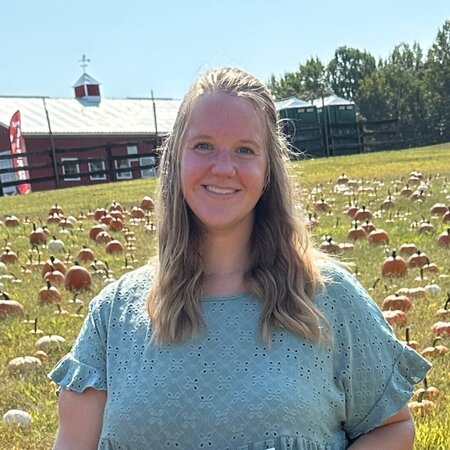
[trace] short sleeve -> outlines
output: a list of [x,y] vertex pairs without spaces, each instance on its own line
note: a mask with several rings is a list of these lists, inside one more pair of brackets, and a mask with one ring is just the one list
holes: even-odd
[[48,375],[52,380],[62,388],[78,392],[82,392],[89,387],[101,390],[106,390],[106,359],[107,331],[112,300],[114,296],[115,292],[116,283],[112,283],[106,287],[90,302],[88,314],[70,352],[61,359]]
[[326,301],[332,312],[330,323],[333,334],[335,353],[336,380],[345,397],[346,413],[346,420],[343,426],[349,438],[353,439],[377,427],[386,419],[398,412],[410,399],[414,386],[423,379],[431,366],[429,362],[413,350],[398,340],[392,328],[385,320],[379,308],[355,277],[342,270],[338,269],[326,294]]

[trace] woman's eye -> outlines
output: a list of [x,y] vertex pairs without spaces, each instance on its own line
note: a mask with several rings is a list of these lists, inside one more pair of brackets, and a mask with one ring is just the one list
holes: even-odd
[[210,150],[212,148],[210,144],[206,143],[199,143],[194,146],[195,149],[204,150]]
[[250,155],[254,154],[254,152],[251,148],[247,147],[239,147],[238,149],[238,153],[245,155]]

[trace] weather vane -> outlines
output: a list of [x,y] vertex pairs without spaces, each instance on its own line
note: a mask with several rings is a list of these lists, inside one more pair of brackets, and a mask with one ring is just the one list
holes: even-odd
[[82,57],[82,59],[78,61],[82,64],[80,64],[84,71],[85,74],[86,72],[86,68],[88,64],[90,61],[91,60],[87,58],[85,54],[83,54]]

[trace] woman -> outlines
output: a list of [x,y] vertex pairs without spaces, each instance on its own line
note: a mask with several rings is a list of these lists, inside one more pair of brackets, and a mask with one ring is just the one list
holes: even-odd
[[305,226],[295,219],[292,195],[285,166],[286,147],[279,128],[274,103],[267,88],[250,74],[231,67],[208,72],[195,82],[182,102],[172,136],[166,141],[161,165],[157,263],[134,271],[108,287],[91,302],[89,314],[71,352],[62,359],[50,375],[61,387],[59,401],[60,427],[54,449],[150,449],[171,448],[340,450],[345,449],[412,449],[415,428],[406,405],[414,385],[424,377],[430,365],[415,352],[399,343],[375,304],[354,278],[317,252],[311,245]]

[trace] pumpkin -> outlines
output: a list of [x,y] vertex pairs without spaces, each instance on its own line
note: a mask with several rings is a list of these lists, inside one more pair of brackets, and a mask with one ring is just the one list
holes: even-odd
[[412,301],[405,295],[400,295],[396,293],[387,296],[383,301],[381,306],[383,310],[400,310],[404,312],[408,312],[412,307]]
[[447,212],[442,216],[442,219],[444,223],[450,221],[450,207],[449,207]]
[[109,233],[105,231],[102,231],[98,233],[95,239],[96,242],[98,243],[105,244],[109,242],[113,239]]
[[447,230],[441,233],[437,239],[439,245],[443,247],[450,247],[450,228],[447,228]]
[[154,202],[152,198],[148,196],[144,196],[142,200],[141,199],[140,207],[144,210],[153,210],[154,208]]
[[354,217],[359,208],[358,207],[356,204],[349,204],[347,208],[345,209],[344,213],[351,217],[351,218],[355,218]]
[[9,249],[7,246],[4,250],[4,251],[0,256],[0,261],[6,264],[13,264],[17,262],[18,258],[17,254]]
[[97,235],[101,232],[104,231],[106,231],[107,227],[105,224],[97,224],[93,226],[92,226],[89,232],[89,237],[91,240],[95,240]]
[[327,236],[323,242],[319,245],[319,249],[324,252],[327,253],[333,254],[337,254],[341,252],[341,249],[339,245],[329,236]]
[[111,210],[109,213],[110,216],[114,219],[114,218],[118,218],[122,220],[123,220],[123,214],[121,210],[115,209],[117,210]]
[[389,242],[389,238],[388,233],[384,230],[380,228],[376,229],[375,229],[368,234],[368,242],[375,245],[382,244],[388,244]]
[[409,409],[412,413],[416,413],[422,416],[423,416],[434,410],[435,406],[436,406],[435,403],[430,400],[427,400],[422,397],[424,397],[424,393],[423,392],[418,396],[418,400],[409,402],[408,405]]
[[431,331],[435,334],[439,336],[449,336],[450,334],[450,322],[446,322],[441,321],[437,322],[431,326]]
[[412,268],[419,267],[419,268],[427,264],[428,256],[424,253],[417,249],[416,253],[412,254],[407,260],[408,268]]
[[359,226],[358,226],[356,222],[353,227],[349,230],[347,235],[349,239],[356,241],[356,240],[363,239],[367,238],[367,235],[363,228]]
[[434,232],[435,228],[429,221],[425,220],[426,221],[421,221],[417,229],[417,232],[422,233],[430,233]]
[[20,221],[16,216],[12,215],[8,215],[4,220],[4,225],[7,227],[16,227],[20,225]]
[[367,220],[361,226],[367,234],[368,234],[377,228],[375,226],[371,221]]
[[396,277],[400,277],[406,275],[407,271],[407,266],[405,260],[401,257],[397,255],[395,250],[393,250],[391,256],[385,259],[382,265],[382,276]]
[[432,399],[439,398],[440,394],[440,393],[439,389],[434,386],[429,386],[428,383],[427,377],[425,377],[423,381],[424,387],[419,389],[415,390],[413,394],[413,398],[417,398],[423,393],[422,397],[425,399]]
[[121,218],[117,217],[112,217],[112,218],[109,224],[109,229],[113,231],[121,231],[123,228],[123,222]]
[[65,252],[65,245],[63,241],[53,236],[52,241],[51,239],[47,245],[48,251],[53,254],[61,254]]
[[400,246],[399,253],[402,255],[408,255],[410,256],[418,251],[418,248],[416,244],[412,243],[404,243]]
[[117,240],[112,240],[108,242],[106,246],[106,253],[111,254],[115,254],[122,253],[124,250],[123,246],[121,242]]
[[78,253],[76,259],[81,262],[85,262],[94,261],[95,259],[95,255],[92,249],[91,249],[84,245],[80,251]]
[[428,291],[423,287],[417,287],[415,288],[401,288],[397,290],[398,295],[402,294],[406,295],[412,299],[427,297]]
[[31,424],[31,415],[25,411],[17,409],[11,409],[6,412],[3,416],[3,424],[6,426],[16,426],[22,428],[28,428]]
[[441,217],[445,214],[448,210],[447,206],[443,203],[435,203],[431,208],[431,214],[434,215]]
[[123,213],[124,209],[122,205],[118,202],[114,200],[109,207],[109,211],[120,211],[118,212]]
[[430,357],[439,357],[443,356],[448,352],[448,348],[445,346],[441,345],[437,345],[437,344],[441,339],[441,337],[437,336],[433,341],[432,345],[428,347],[427,347],[421,352],[422,356],[429,358]]
[[57,204],[55,204],[50,208],[49,213],[50,214],[58,214],[62,215],[64,214],[63,210],[61,206]]
[[439,268],[435,263],[431,263],[429,259],[427,257],[427,261],[426,264],[421,267],[422,272],[435,273],[439,272],[440,269]]
[[24,308],[20,303],[16,301],[11,299],[8,293],[4,291],[0,293],[0,318],[9,316],[13,316],[22,315],[24,312]]
[[47,235],[43,229],[42,227],[37,227],[33,222],[33,226],[32,224],[33,229],[29,236],[29,238],[30,244],[35,245],[41,245],[46,243],[47,241]]
[[359,221],[363,221],[372,219],[372,214],[370,210],[366,208],[367,207],[363,205],[355,214],[354,219]]
[[445,302],[444,307],[438,310],[437,312],[437,316],[441,317],[445,317],[443,318],[450,316],[450,312],[449,308],[450,302],[450,295],[448,292],[447,297],[447,298]]
[[55,270],[63,274],[63,276],[66,272],[66,267],[64,263],[64,262],[57,258],[52,255],[43,265],[42,268],[42,275],[43,279],[45,279],[45,275],[49,272],[55,271]]
[[417,350],[419,347],[420,346],[418,341],[414,340],[410,340],[410,328],[407,326],[405,329],[405,338],[406,340],[402,342],[414,350]]
[[98,220],[102,223],[106,225],[109,225],[112,220],[112,216],[108,213],[106,213]]
[[107,213],[106,209],[102,208],[97,208],[94,214],[94,218],[96,221],[100,221],[101,218]]
[[408,198],[413,194],[413,190],[408,186],[410,185],[406,185],[400,192],[400,195]]
[[88,270],[77,263],[79,262],[75,262],[75,265],[70,268],[69,269],[66,274],[65,281],[65,288],[71,291],[81,291],[87,289],[91,286],[92,280],[91,276]]
[[391,326],[396,325],[401,326],[405,326],[407,322],[407,318],[406,313],[400,310],[389,310],[387,311],[383,311],[382,313],[385,319]]
[[38,303],[41,304],[48,304],[57,303],[61,302],[61,294],[59,290],[55,287],[51,285],[50,281],[47,281],[47,286],[40,289],[38,293]]
[[134,206],[131,211],[131,217],[135,219],[141,219],[145,218],[145,213],[143,209],[139,207]]
[[381,205],[381,209],[384,210],[389,209],[395,206],[395,198],[390,195],[388,195],[388,196],[383,202]]
[[23,356],[21,357],[17,357],[13,359],[8,362],[8,370],[11,375],[20,374],[26,373],[31,371],[36,368],[43,366],[41,360],[33,356]]
[[39,350],[46,351],[44,352],[48,353],[48,351],[53,349],[57,349],[61,347],[65,344],[65,339],[62,337],[58,335],[46,335],[48,336],[43,336],[36,341],[36,348]]
[[44,281],[49,282],[55,284],[60,284],[64,283],[65,277],[63,273],[58,270],[54,268],[51,268],[50,271],[46,272],[44,276]]

